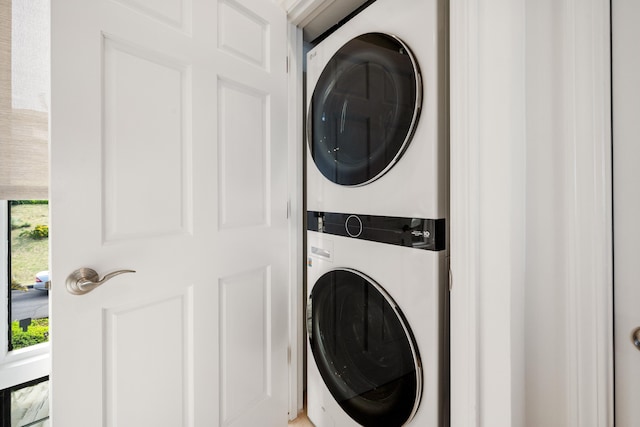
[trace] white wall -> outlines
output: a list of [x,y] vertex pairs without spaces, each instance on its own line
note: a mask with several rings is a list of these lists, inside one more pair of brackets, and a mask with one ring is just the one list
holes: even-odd
[[566,342],[569,337],[566,323],[568,300],[566,281],[568,267],[564,249],[568,243],[564,232],[563,211],[567,199],[571,199],[571,189],[563,185],[565,164],[571,160],[565,154],[563,143],[563,130],[567,117],[563,110],[562,53],[557,43],[562,39],[562,18],[561,3],[553,0],[541,0],[527,7],[527,102],[527,220],[525,297],[526,301],[526,327],[525,334],[526,374],[525,389],[527,398],[526,415],[528,425],[567,426],[569,409],[567,377],[568,366]]
[[573,427],[613,425],[611,341],[611,192],[609,59],[609,2],[605,0],[451,0],[452,138],[452,270],[454,285],[452,296],[452,420],[454,426],[552,426]]
[[609,41],[609,2],[597,0],[575,1],[538,0],[527,2],[526,64],[527,156],[527,217],[525,303],[525,359],[526,421],[530,426],[612,426],[611,386],[612,376],[612,332],[611,164]]

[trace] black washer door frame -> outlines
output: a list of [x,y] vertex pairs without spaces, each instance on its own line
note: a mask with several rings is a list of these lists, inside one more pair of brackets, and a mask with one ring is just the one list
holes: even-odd
[[326,386],[336,401],[348,415],[361,425],[368,427],[392,427],[404,425],[414,417],[419,407],[423,387],[422,366],[415,339],[401,310],[387,292],[373,280],[361,272],[348,268],[337,268],[324,273],[315,283],[307,303],[307,329],[311,350],[320,374]]
[[307,140],[310,153],[319,171],[330,181],[343,186],[363,186],[375,181],[386,173],[396,164],[407,148],[415,132],[422,105],[422,79],[417,61],[408,46],[398,36],[382,33],[367,33],[356,37],[342,46],[328,62],[317,81],[309,104],[307,126]]

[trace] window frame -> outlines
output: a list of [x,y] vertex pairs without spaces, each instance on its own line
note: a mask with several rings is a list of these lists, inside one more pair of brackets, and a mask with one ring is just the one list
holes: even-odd
[[0,318],[2,322],[0,329],[0,389],[5,389],[50,375],[50,341],[21,349],[9,351],[9,329],[10,325],[9,312],[9,293],[10,287],[9,268],[9,244],[10,234],[8,201],[0,199],[0,242],[3,242],[0,246],[0,302]]

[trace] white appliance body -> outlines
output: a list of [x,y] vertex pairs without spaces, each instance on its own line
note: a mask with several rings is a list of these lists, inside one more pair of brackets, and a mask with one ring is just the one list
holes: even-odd
[[307,414],[316,427],[391,426],[441,427],[448,425],[448,348],[447,339],[448,207],[447,2],[443,0],[377,0],[317,44],[307,55],[307,291],[308,362],[307,367]]
[[[443,218],[447,216],[448,173],[447,56],[446,52],[447,10],[443,0],[377,0],[316,45],[307,55],[307,145],[307,211],[344,212],[378,215],[425,218]],[[333,146],[314,148],[313,134],[327,119],[312,100],[326,96],[326,92],[339,87],[342,82],[323,82],[321,75],[334,56],[343,46],[356,37],[372,33],[387,34],[399,40],[408,48],[419,68],[418,94],[419,110],[408,143],[398,155],[389,157],[392,163],[382,174],[362,182],[340,185],[327,178],[314,162],[314,151],[331,151],[336,163],[340,162],[339,157],[346,148]],[[327,116],[333,113],[336,122],[335,129],[327,129],[330,138],[349,137],[345,129],[345,119],[360,101],[357,94],[349,99],[339,100],[328,106]],[[361,135],[366,134],[370,144],[384,132],[390,124],[379,124],[381,117],[361,117],[354,111],[351,123],[347,120],[346,127]],[[392,83],[388,82],[383,97],[394,98],[393,83],[401,83],[402,76]],[[344,78],[342,84],[357,85],[369,78],[363,76],[358,82]],[[320,134],[316,140],[326,137]],[[368,92],[364,86],[362,92]]]
[[[359,272],[381,287],[397,306],[406,322],[408,334],[412,335],[418,359],[420,382],[417,398],[419,406],[414,408],[406,425],[424,427],[439,427],[447,425],[448,413],[445,387],[447,383],[447,356],[445,338],[446,299],[446,275],[442,274],[447,268],[446,251],[431,251],[379,243],[309,231],[307,235],[308,265],[307,269],[308,293],[307,327],[309,331],[307,377],[307,415],[316,427],[349,427],[361,425],[404,425],[405,421],[387,420],[374,414],[373,421],[359,423],[343,409],[329,389],[319,370],[320,363],[316,359],[320,357],[318,340],[336,341],[354,329],[363,330],[360,320],[352,322],[349,314],[344,315],[344,301],[340,302],[340,297],[331,296],[335,301],[335,310],[328,304],[315,308],[317,314],[333,317],[343,331],[334,335],[317,331],[318,326],[311,323],[319,321],[311,317],[314,305],[319,303],[315,295],[322,277],[328,272],[344,270]],[[324,375],[335,376],[340,390],[342,380],[351,387],[358,381],[347,377],[358,377],[366,368],[366,357],[355,353],[353,358],[340,359],[339,365],[334,358],[324,365],[330,367]],[[382,328],[375,318],[376,310],[365,303],[357,303],[356,307],[363,307],[366,329]],[[384,365],[385,356],[375,355],[377,363]],[[353,361],[354,365],[348,366],[343,360]],[[386,314],[393,317],[391,310],[385,309]],[[351,295],[345,299],[359,298]],[[374,338],[367,345],[374,345]],[[349,343],[350,348],[359,346]]]

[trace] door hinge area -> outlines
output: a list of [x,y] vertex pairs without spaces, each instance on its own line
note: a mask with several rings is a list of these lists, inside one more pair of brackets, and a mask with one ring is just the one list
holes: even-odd
[[286,58],[286,72],[288,75],[290,68],[290,58],[288,55]]

